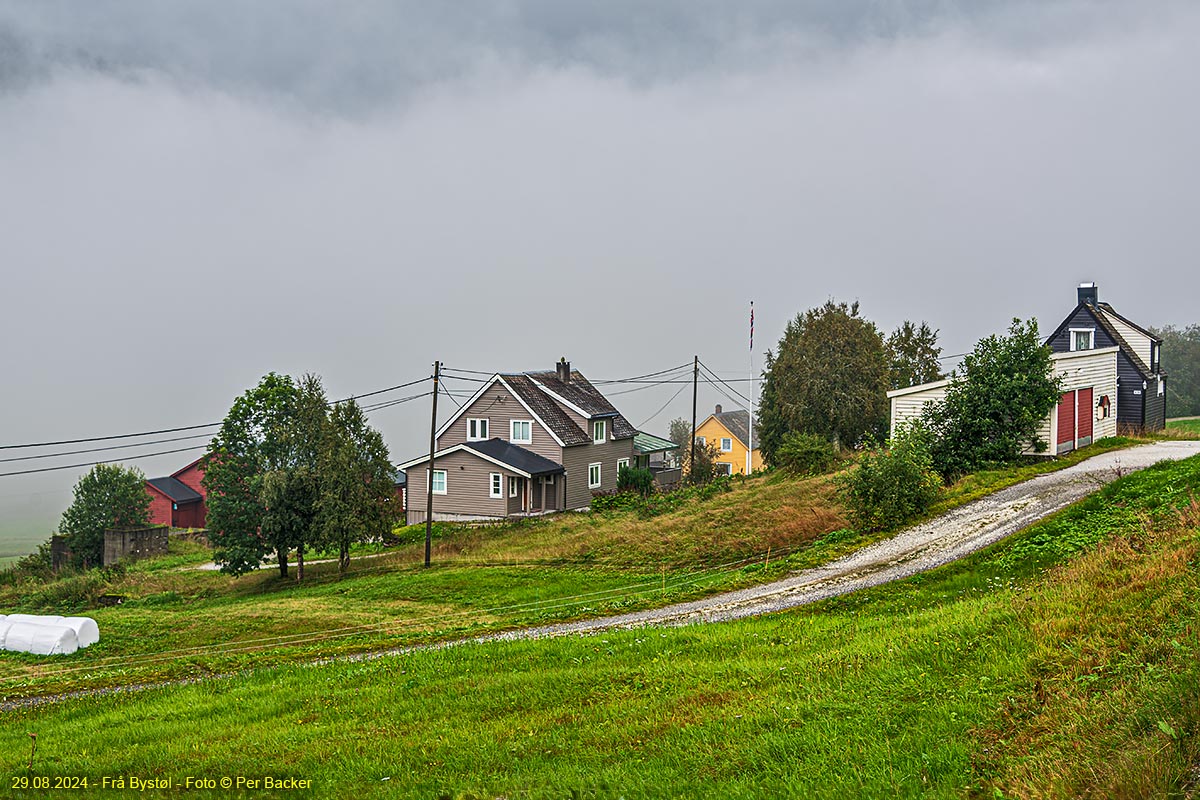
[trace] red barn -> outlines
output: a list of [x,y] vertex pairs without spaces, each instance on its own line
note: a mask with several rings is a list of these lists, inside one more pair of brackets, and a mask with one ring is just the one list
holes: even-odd
[[205,528],[207,514],[206,493],[201,483],[203,476],[202,459],[198,459],[167,477],[146,479],[146,489],[151,498],[150,513],[150,523],[180,528]]

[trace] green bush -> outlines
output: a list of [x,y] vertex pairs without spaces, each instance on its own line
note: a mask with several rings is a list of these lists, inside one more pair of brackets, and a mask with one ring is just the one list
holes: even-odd
[[825,437],[816,434],[795,432],[788,432],[783,438],[774,458],[774,466],[797,475],[815,475],[827,473],[834,467],[837,461],[837,454],[833,444]]
[[705,484],[685,486],[670,492],[653,492],[646,497],[634,492],[598,492],[593,494],[591,508],[593,512],[627,511],[636,513],[643,518],[650,518],[674,511],[691,501],[703,501],[732,489],[732,479],[728,476],[720,476]]
[[932,468],[927,431],[919,426],[899,430],[885,449],[869,451],[862,456],[858,466],[840,480],[842,493],[855,524],[863,531],[890,530],[926,512],[936,500],[941,489],[942,480]]
[[655,489],[654,476],[650,469],[632,468],[628,466],[623,466],[618,470],[617,487],[617,492],[633,492],[645,497],[653,493]]

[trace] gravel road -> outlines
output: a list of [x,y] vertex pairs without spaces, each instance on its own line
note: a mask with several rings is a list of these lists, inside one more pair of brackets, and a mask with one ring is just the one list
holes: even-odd
[[497,641],[588,633],[609,629],[729,621],[788,609],[900,579],[949,563],[996,542],[1066,507],[1120,476],[1165,460],[1180,460],[1200,453],[1200,441],[1164,441],[1098,455],[1071,467],[1037,477],[965,505],[821,567],[800,572],[779,581],[652,610],[512,631],[484,637],[474,641]]

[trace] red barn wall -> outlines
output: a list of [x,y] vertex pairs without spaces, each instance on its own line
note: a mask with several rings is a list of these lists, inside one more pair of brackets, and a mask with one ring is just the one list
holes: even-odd
[[172,525],[173,505],[172,501],[156,489],[146,483],[145,488],[151,499],[149,511],[150,523],[156,525]]
[[181,524],[177,527],[194,527],[201,528],[205,527],[207,514],[206,492],[201,483],[205,474],[200,463],[190,465],[172,476],[201,495],[201,499],[194,516],[188,516],[190,524]]

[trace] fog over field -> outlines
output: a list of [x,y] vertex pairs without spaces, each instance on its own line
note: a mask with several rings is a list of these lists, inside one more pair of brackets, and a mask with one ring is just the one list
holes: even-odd
[[[1122,313],[1145,325],[1197,322],[1200,115],[1200,7],[1188,2],[784,2],[432,3],[0,2],[0,244],[3,389],[0,446],[210,423],[266,371],[321,374],[334,398],[427,376],[434,358],[470,370],[546,370],[562,355],[591,378],[621,378],[701,359],[724,375],[748,374],[747,305],[755,300],[757,365],[793,314],[831,298],[854,300],[883,328],[922,318],[940,329],[946,354],[960,353],[1020,315],[1053,327],[1074,304],[1075,284],[1092,279]],[[0,556],[29,549],[52,531],[82,469],[0,478]],[[613,398],[634,424],[664,435],[669,418],[690,413],[690,393],[670,384]],[[427,447],[429,403],[423,399],[374,413],[397,462]],[[150,475],[167,474],[195,457],[186,453],[133,462]],[[74,455],[60,461],[0,462],[0,472],[93,459]],[[701,411],[726,400],[704,387]]]

